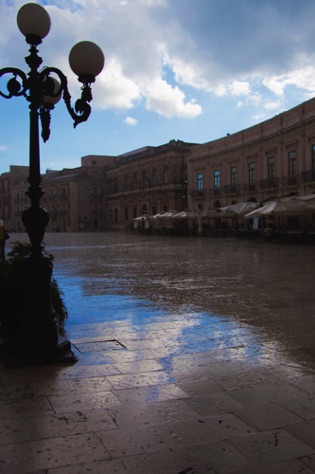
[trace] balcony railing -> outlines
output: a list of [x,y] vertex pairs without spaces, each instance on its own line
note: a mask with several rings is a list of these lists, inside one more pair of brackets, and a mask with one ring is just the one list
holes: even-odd
[[248,193],[249,192],[256,192],[258,187],[256,183],[249,183],[251,184],[246,183],[248,184],[243,184],[243,191]]
[[227,194],[239,194],[240,192],[240,186],[239,184],[237,185],[228,185],[224,186],[224,193]]
[[259,185],[260,189],[271,189],[278,188],[279,186],[279,182],[280,182],[279,178],[273,177],[271,178],[263,179],[259,181]]
[[282,180],[282,185],[285,186],[296,186],[298,185],[300,180],[298,175],[296,175],[294,176],[283,177]]
[[315,169],[313,170],[309,170],[301,173],[301,183],[307,183],[314,182],[315,180]]
[[222,195],[222,188],[220,187],[217,187],[210,189],[210,196],[213,197],[218,197]]
[[204,190],[194,190],[190,192],[191,197],[196,198],[204,198],[206,195],[206,191]]

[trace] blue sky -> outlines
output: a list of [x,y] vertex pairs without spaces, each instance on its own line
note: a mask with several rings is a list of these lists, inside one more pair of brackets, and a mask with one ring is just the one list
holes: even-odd
[[[103,49],[106,59],[105,67],[93,88],[92,114],[88,121],[74,128],[65,106],[61,100],[52,113],[51,136],[47,143],[41,143],[41,170],[80,167],[80,157],[89,154],[116,155],[146,146],[162,145],[172,139],[203,143],[239,131],[283,112],[314,96],[315,92],[315,0],[49,0],[39,1],[49,12],[52,24],[50,32],[39,48],[44,65],[59,67],[67,76],[73,101],[79,97],[80,84],[68,66],[68,53],[75,43],[82,40],[94,41]],[[0,173],[8,171],[10,165],[28,165],[28,104],[24,98],[5,99],[0,97]],[[11,66],[28,70],[23,58],[28,54],[25,39],[16,26],[16,13],[24,1],[0,0],[2,24],[0,32],[0,68]],[[2,79],[0,84],[3,91],[7,82]]]

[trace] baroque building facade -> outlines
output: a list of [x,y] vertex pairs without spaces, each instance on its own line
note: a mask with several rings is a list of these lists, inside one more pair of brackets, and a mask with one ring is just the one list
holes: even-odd
[[280,114],[271,119],[239,132],[192,148],[188,161],[189,209],[202,210],[212,209],[250,200],[260,202],[292,194],[306,195],[315,192],[315,99],[311,99],[288,111]]
[[167,144],[156,147],[146,147],[120,156],[106,171],[106,201],[109,229],[125,228],[131,225],[134,218],[140,216],[153,216],[159,213],[169,211],[173,209],[179,212],[187,207],[187,161],[191,148],[195,145],[180,141],[172,140]]
[[[140,216],[152,216],[165,211],[175,210],[204,211],[251,200],[261,203],[273,198],[294,194],[305,195],[315,192],[315,99],[311,99],[290,110],[242,131],[202,144],[195,144],[172,140],[168,143],[157,147],[145,147],[119,156],[89,155],[81,158],[81,167],[56,171],[47,171],[42,177],[42,188],[45,193],[41,203],[49,212],[50,220],[46,231],[102,231],[114,229],[124,229],[132,225],[134,218]],[[0,175],[0,216],[11,231],[24,231],[21,219],[22,211],[29,207],[29,200],[25,194],[28,188],[28,166],[10,166],[10,171]],[[315,227],[315,215],[312,215],[312,226]]]

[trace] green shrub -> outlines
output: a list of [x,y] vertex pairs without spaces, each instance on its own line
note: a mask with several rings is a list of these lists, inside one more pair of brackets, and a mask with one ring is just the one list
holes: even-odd
[[[21,267],[22,259],[29,253],[31,246],[20,242],[13,242],[11,251],[7,254],[9,258],[4,262],[0,262],[0,331],[3,336],[18,334],[20,317],[23,313],[23,284],[21,276]],[[68,313],[62,298],[62,293],[56,280],[52,277],[51,282],[51,287],[52,305],[56,313],[60,328],[62,329],[68,316]],[[53,260],[53,256],[49,254],[50,259]]]

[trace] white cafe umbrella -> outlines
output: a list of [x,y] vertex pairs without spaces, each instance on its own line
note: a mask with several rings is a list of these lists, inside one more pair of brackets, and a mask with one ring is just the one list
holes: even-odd
[[157,219],[173,219],[176,214],[178,214],[178,211],[174,210],[171,210],[164,213],[161,213],[154,216]]
[[195,211],[191,211],[185,210],[183,211],[182,211],[173,216],[173,218],[177,220],[182,219],[198,219],[199,216],[200,218],[200,213],[199,213]]
[[315,212],[315,194],[308,194],[310,195],[301,196],[297,196],[295,199],[300,202],[301,202],[305,205],[308,210]]
[[245,202],[242,202],[232,205],[220,208],[220,209],[222,213],[222,217],[229,216],[233,217],[233,216],[237,215],[242,216],[258,208],[260,203],[249,201]]
[[291,199],[283,200],[279,198],[275,201],[272,201],[265,205],[245,215],[245,219],[251,219],[257,217],[261,217],[271,215],[285,215],[289,216],[306,214],[312,211],[306,207],[306,205],[302,202],[300,202],[295,199]]
[[132,219],[134,220],[132,221],[137,222],[148,219],[149,216],[146,214],[145,215],[139,216],[135,218]]

